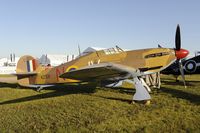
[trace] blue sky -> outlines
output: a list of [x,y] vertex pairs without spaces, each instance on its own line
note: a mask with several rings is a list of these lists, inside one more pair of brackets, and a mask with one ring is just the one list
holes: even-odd
[[168,0],[166,1],[158,0],[82,0],[0,0],[0,44],[1,48],[0,57],[6,57],[11,53],[15,53],[19,56],[26,54],[34,55],[39,57],[43,54],[49,53],[50,54],[78,54],[77,45],[79,44],[82,50],[90,46],[101,47],[112,47],[116,45],[126,49],[136,49],[156,47],[160,44],[166,47],[174,47],[174,40],[176,25],[180,23],[182,36],[182,46],[192,52],[196,50],[200,50],[200,15],[199,17],[200,10],[199,6],[200,2],[197,0],[186,1],[188,0]]

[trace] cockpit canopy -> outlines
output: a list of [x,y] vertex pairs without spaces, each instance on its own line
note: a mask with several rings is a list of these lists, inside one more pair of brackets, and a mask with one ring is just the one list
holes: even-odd
[[93,47],[89,47],[83,51],[80,55],[81,56],[87,55],[87,54],[98,51],[102,50],[106,53],[105,54],[109,55],[107,54],[114,54],[119,53],[124,51],[124,50],[117,46],[116,47],[110,48],[103,48]]

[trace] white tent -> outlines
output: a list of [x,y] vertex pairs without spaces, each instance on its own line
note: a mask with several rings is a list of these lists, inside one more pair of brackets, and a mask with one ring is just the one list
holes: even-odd
[[19,57],[15,57],[15,58],[16,59],[12,60],[8,58],[1,58],[0,61],[0,66],[16,66],[19,59]]
[[12,57],[12,59],[10,58],[1,58],[0,61],[0,74],[11,74],[16,73],[16,69],[17,63],[19,59],[19,57],[14,57],[16,56]]
[[75,59],[76,55],[64,55],[50,54],[45,54],[47,55],[42,55],[39,59],[40,64],[45,65],[51,64],[49,65],[53,66],[57,66],[64,63],[71,61]]
[[84,50],[81,54],[81,56],[88,54],[92,52],[93,52],[106,49],[106,48],[92,47],[88,47],[88,48]]
[[0,66],[4,66],[7,61],[8,63],[8,59],[6,58],[1,58],[0,61]]

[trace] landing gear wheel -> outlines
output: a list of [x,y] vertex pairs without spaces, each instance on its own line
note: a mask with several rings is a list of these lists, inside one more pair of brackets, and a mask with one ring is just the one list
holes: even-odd
[[130,104],[135,104],[136,103],[133,99]]
[[149,100],[137,101],[132,100],[130,104],[136,104],[137,103],[146,105],[150,105],[151,101]]
[[147,101],[144,101],[145,106],[146,105],[150,105],[151,101],[149,100],[145,100]]

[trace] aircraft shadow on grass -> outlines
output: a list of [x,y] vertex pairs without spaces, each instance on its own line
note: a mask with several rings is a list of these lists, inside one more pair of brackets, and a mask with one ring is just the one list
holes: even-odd
[[[95,86],[90,86],[78,85],[56,85],[58,86],[54,86],[46,88],[46,90],[53,90],[52,92],[46,93],[39,93],[39,91],[37,95],[36,95],[19,98],[17,99],[0,102],[0,105],[11,104],[25,102],[30,101],[43,99],[56,97],[73,94],[90,94],[95,92],[96,88]],[[121,93],[131,94],[131,95],[135,93],[135,89],[129,89],[118,87],[114,87],[116,88],[104,88],[107,89],[116,90],[120,92]],[[0,83],[0,88],[7,87],[14,89],[19,88],[20,90],[20,86],[17,84]],[[124,102],[128,102],[128,103],[132,101],[131,99],[126,99],[116,98],[110,97],[98,96],[96,97],[106,98],[104,99],[119,100]],[[35,90],[35,88],[29,88],[23,87],[23,89],[31,89]]]
[[[172,97],[174,97],[184,99],[194,104],[199,105],[200,105],[200,95],[194,94],[180,90],[175,89],[171,88],[161,87],[158,91],[157,89],[157,93],[167,93],[172,95]],[[122,102],[131,103],[132,101],[132,99],[128,99],[122,98],[113,97],[107,96],[109,97],[104,96],[96,95],[96,97],[99,97],[111,100],[117,100]],[[129,94],[132,93],[133,95],[134,91],[130,92],[132,91],[128,91],[128,93],[127,93],[126,88],[124,92],[123,89],[123,88],[118,88],[119,90],[119,92],[125,93]],[[156,92],[155,91],[154,89],[152,93]]]
[[120,93],[123,93],[132,95],[137,91],[135,89],[131,88],[115,87],[107,87],[102,90],[108,90],[108,89],[112,90],[117,91]]
[[17,84],[12,83],[14,84],[7,83],[4,83],[0,82],[0,88],[6,87],[13,88],[18,88],[19,85]]
[[163,87],[159,90],[162,92],[170,94],[174,97],[183,99],[187,100],[192,103],[199,105],[200,103],[200,95],[189,93],[182,90],[180,90],[169,88]]
[[[30,101],[43,99],[56,97],[73,94],[91,94],[95,92],[96,91],[96,87],[87,87],[80,85],[79,86],[75,85],[59,85],[57,86],[50,87],[45,89],[48,90],[53,90],[52,92],[44,93],[40,93],[36,95],[24,97],[12,100],[0,102],[0,105],[11,104],[25,102]],[[192,103],[199,105],[200,103],[200,95],[194,94],[180,90],[174,89],[173,88],[161,87],[158,92],[161,92],[170,94],[174,97],[175,97],[187,100],[191,102]],[[132,99],[121,98],[115,97],[105,96],[97,95],[93,95],[91,96],[100,97],[106,99],[113,100],[117,100],[122,102],[131,103],[132,101]],[[133,89],[117,87],[118,88],[104,88],[104,90],[107,89],[116,90],[121,93],[130,94],[130,95],[134,94],[135,90],[136,89]],[[164,81],[166,85],[167,84],[175,85],[174,82],[167,81]],[[8,85],[12,88],[16,88],[17,84],[12,84],[11,87],[9,83]],[[3,87],[9,87],[5,85],[7,84],[0,84],[0,88]],[[182,85],[181,83],[180,81],[180,85]],[[196,82],[195,80],[194,82]],[[177,83],[176,84],[177,86]]]
[[11,104],[25,102],[30,101],[43,99],[57,97],[66,95],[75,94],[87,94],[94,93],[95,91],[95,87],[92,87],[86,88],[82,86],[69,86],[63,85],[65,86],[60,85],[59,86],[55,86],[47,88],[46,90],[53,90],[52,92],[44,93],[42,93],[42,94],[38,92],[39,94],[31,96],[24,97],[12,100],[11,100],[0,102],[0,105]]
[[130,99],[123,98],[113,97],[107,96],[97,95],[93,95],[93,96],[102,98],[110,100],[115,100],[127,103],[132,103],[132,95],[137,91],[135,89],[131,88],[116,87],[108,87],[110,88],[106,88],[103,90],[108,89],[112,90],[116,91],[116,90],[120,93],[122,93],[130,95]]
[[[187,100],[192,103],[195,104],[200,105],[200,95],[196,94],[191,94],[193,93],[186,92],[182,90],[173,89],[173,88],[162,87],[159,89],[152,89],[152,93],[156,92],[159,93],[166,93],[170,94],[174,97],[183,99]],[[128,103],[131,103],[132,101],[132,99],[119,98],[115,97],[105,96],[95,95],[98,97],[99,97],[111,100],[116,100]],[[123,88],[117,87],[119,88],[108,88],[110,89],[117,90],[121,93],[124,93],[132,95],[134,92],[135,94],[135,89],[129,89]],[[172,81],[164,81],[161,83],[169,85],[176,85],[184,87],[183,83],[181,82],[176,83]],[[188,84],[186,85],[191,86],[196,86],[196,83],[199,83],[199,81],[191,81],[186,83]]]
[[128,103],[132,103],[132,99],[119,98],[115,97],[108,97],[99,95],[95,95],[95,97],[98,97],[110,100],[114,100],[123,102]]
[[[183,86],[184,88],[184,86],[183,82],[179,81],[180,82],[176,82],[172,80],[164,80],[163,79],[162,84],[167,85],[177,85],[175,86],[179,85],[177,86]],[[186,81],[186,86],[196,86],[196,83],[200,83],[200,81]]]
[[[199,105],[200,103],[200,95],[196,94],[194,94],[187,92],[183,90],[181,90],[175,89],[171,87],[170,88],[164,87],[160,87],[162,88],[158,91],[170,94],[174,97],[183,99],[187,100],[192,103]],[[180,82],[175,82],[172,80],[163,80],[162,83],[164,85],[179,86],[184,87],[184,86],[183,82],[179,81]],[[187,81],[186,83],[187,87],[198,86],[197,83],[199,83],[199,81]]]

